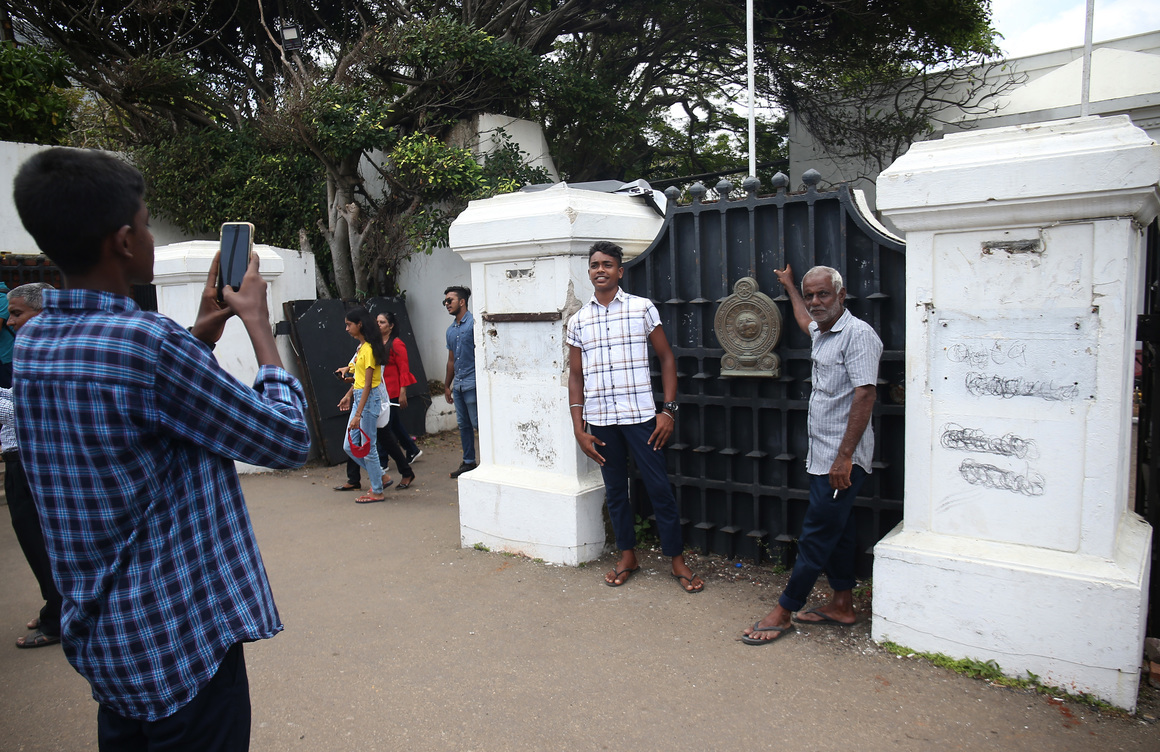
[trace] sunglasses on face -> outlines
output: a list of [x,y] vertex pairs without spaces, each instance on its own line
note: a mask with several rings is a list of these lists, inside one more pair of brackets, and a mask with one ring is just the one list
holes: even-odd
[[457,302],[455,299],[449,298],[445,298],[443,301],[443,305],[446,306],[454,304]]

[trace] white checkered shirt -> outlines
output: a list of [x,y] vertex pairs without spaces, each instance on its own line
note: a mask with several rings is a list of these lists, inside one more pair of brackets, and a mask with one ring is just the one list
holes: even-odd
[[[856,387],[877,384],[878,367],[883,347],[881,340],[872,327],[846,310],[828,333],[819,332],[816,322],[811,322],[809,328],[812,340],[812,387],[809,401],[808,424],[809,446],[807,460],[807,473],[826,476],[837,457],[839,447],[845,434]],[[870,473],[874,446],[872,425],[868,424],[853,454],[852,462]]]
[[660,325],[659,312],[650,300],[629,294],[619,289],[607,308],[599,303],[594,296],[567,323],[566,344],[581,349],[584,380],[584,420],[595,425],[625,425],[642,423],[654,418],[657,412],[653,394],[649,366],[648,339],[653,329]]

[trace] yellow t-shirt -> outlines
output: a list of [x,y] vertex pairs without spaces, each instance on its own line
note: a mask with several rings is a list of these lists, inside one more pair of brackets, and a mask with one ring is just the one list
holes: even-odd
[[375,358],[370,344],[364,342],[358,349],[354,363],[354,389],[365,389],[365,378],[367,367],[372,369],[373,377],[370,387],[375,389],[381,382],[381,370]]

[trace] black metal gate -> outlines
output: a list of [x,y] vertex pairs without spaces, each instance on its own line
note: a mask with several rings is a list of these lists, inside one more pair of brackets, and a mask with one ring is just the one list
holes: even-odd
[[1151,577],[1149,587],[1149,613],[1146,632],[1150,636],[1160,636],[1160,571],[1160,535],[1156,534],[1160,526],[1160,231],[1155,220],[1146,231],[1144,311],[1138,318],[1137,339],[1141,344],[1141,355],[1136,383],[1139,398],[1138,409],[1135,499],[1135,511],[1145,518],[1153,527],[1152,544]]
[[[859,577],[870,574],[873,545],[902,519],[904,436],[903,418],[905,261],[903,244],[872,226],[857,209],[850,187],[818,192],[819,175],[811,170],[804,175],[805,192],[787,194],[788,178],[779,173],[774,180],[775,196],[758,197],[756,179],[747,180],[743,197],[730,199],[734,186],[725,180],[714,188],[720,200],[706,202],[707,188],[694,184],[689,205],[676,207],[677,190],[669,188],[669,208],[662,232],[650,248],[626,265],[624,289],[655,301],[677,360],[680,414],[667,457],[688,544],[730,557],[773,557],[789,564],[808,498],[806,418],[811,372],[809,337],[799,330],[775,270],[791,263],[798,283],[806,270],[820,263],[840,270],[848,288],[846,304],[853,314],[871,323],[885,343],[873,423],[876,439],[874,468],[854,506],[858,528]],[[759,290],[775,300],[783,319],[783,336],[775,351],[781,358],[780,378],[721,377],[723,349],[713,325],[720,304],[743,277],[755,278]],[[643,487],[633,482],[633,499],[642,518],[651,514]],[[654,373],[654,388],[660,401],[659,373]]]

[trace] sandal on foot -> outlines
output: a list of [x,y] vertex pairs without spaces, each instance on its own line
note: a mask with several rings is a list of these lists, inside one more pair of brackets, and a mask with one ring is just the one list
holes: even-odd
[[689,589],[693,584],[693,580],[698,578],[697,574],[693,573],[691,577],[685,577],[674,573],[670,575],[679,581],[683,581],[682,588],[687,594],[695,594],[701,592],[704,588],[704,583],[703,580],[700,586],[693,589]]
[[37,629],[34,633],[26,637],[17,640],[16,647],[24,649],[37,648],[57,644],[61,642],[61,637],[58,635],[48,635]]
[[[744,644],[751,645],[766,645],[778,641],[785,635],[794,632],[796,629],[792,622],[788,625],[783,627],[779,626],[764,627],[760,627],[760,620],[754,623],[751,635],[742,635],[740,639]],[[770,632],[777,633],[778,636],[770,639],[764,639],[753,637],[752,634],[758,632]]]
[[[614,568],[612,580],[604,579],[607,586],[614,587],[619,587],[627,583],[631,579],[631,575],[639,570],[641,566],[631,568],[627,568],[620,570]],[[622,580],[618,583],[614,581],[618,579]]]
[[379,502],[385,501],[385,497],[375,497],[368,494],[360,497],[356,498],[356,503],[363,504]]
[[398,490],[404,490],[409,488],[415,480],[415,476],[412,476],[404,478],[397,487]]
[[[849,627],[853,626],[856,622],[843,622],[832,618],[823,613],[818,607],[807,611],[796,614],[792,617],[792,621],[804,625],[815,625],[832,626]],[[801,613],[814,615],[818,617],[817,619],[806,619],[800,618]]]
[[338,492],[361,490],[361,485],[352,485],[347,483],[342,485],[333,487],[333,491],[340,491]]

